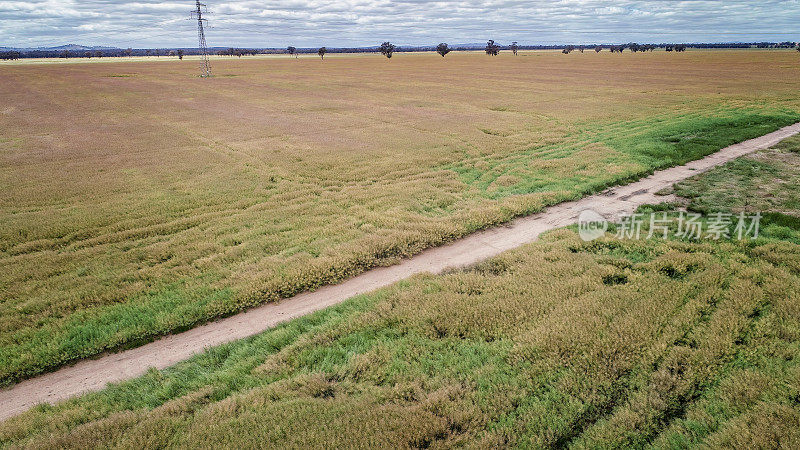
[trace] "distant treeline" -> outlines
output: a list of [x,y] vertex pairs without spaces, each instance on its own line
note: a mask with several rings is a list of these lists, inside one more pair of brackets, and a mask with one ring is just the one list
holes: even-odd
[[14,60],[19,59],[22,57],[20,52],[16,51],[3,51],[5,52],[0,52],[0,60]]
[[[689,48],[704,49],[733,49],[756,48],[795,48],[799,44],[791,42],[774,43],[762,42],[760,43],[712,43],[677,44],[671,43],[647,44],[640,44],[632,43],[619,45],[611,44],[556,45],[518,45],[517,50],[565,50],[569,52],[577,50],[596,50],[596,49],[617,51],[628,50],[635,51],[652,51],[656,49],[664,49],[670,51],[684,51]],[[374,47],[346,48],[335,48],[327,47],[327,53],[376,53],[382,51],[378,45]],[[394,52],[430,52],[437,51],[437,45],[419,46],[410,47],[396,46]],[[484,45],[478,44],[450,46],[450,51],[470,51],[485,50]],[[258,54],[288,54],[287,49],[259,49]],[[295,53],[310,54],[317,53],[318,48],[297,48]],[[498,45],[499,50],[512,51],[514,46],[510,45]]]
[[39,58],[89,58],[143,56],[179,56],[181,57],[185,54],[197,54],[200,52],[196,49],[96,49],[86,50],[82,49],[78,50],[73,49],[65,50],[59,49],[57,50],[30,50],[0,51],[0,59]]
[[[658,49],[681,52],[688,48],[705,49],[784,48],[797,48],[798,44],[791,42],[759,42],[755,43],[705,43],[683,44],[662,43],[658,44],[640,44],[632,43],[620,45],[602,44],[566,45],[497,45],[498,50],[560,50],[565,53],[590,50],[598,51],[609,50],[613,52],[620,52],[627,50],[634,52],[652,51]],[[162,56],[181,58],[185,55],[199,55],[199,48],[123,49],[61,49],[0,51],[0,60],[11,60],[23,58],[84,58]],[[212,54],[237,57],[261,54],[318,54],[318,48],[300,48],[288,47],[294,50],[271,48],[216,48],[209,49]],[[381,52],[380,46],[351,48],[345,47],[339,48],[327,47],[327,53],[376,53]],[[430,52],[437,51],[437,45],[395,47],[394,52]],[[449,47],[453,51],[467,51],[484,50],[483,45],[471,44]]]

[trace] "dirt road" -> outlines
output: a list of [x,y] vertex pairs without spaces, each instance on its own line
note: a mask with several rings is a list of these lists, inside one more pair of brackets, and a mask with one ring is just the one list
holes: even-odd
[[151,367],[162,369],[187,359],[209,347],[251,336],[289,320],[335,305],[353,296],[369,292],[422,272],[438,273],[444,270],[469,265],[536,240],[542,232],[575,223],[582,210],[591,209],[610,219],[632,212],[640,205],[665,201],[655,193],[677,182],[749,153],[772,146],[785,138],[800,133],[800,122],[767,135],[726,148],[701,160],[658,172],[640,181],[576,201],[552,206],[541,213],[516,220],[507,225],[471,235],[446,246],[431,249],[392,267],[374,269],[340,284],[296,296],[276,304],[270,304],[175,335],[169,336],[141,347],[87,361],[20,383],[0,392],[0,421],[19,414],[40,403],[54,403],[86,392],[100,390],[109,383],[118,382],[144,374]]

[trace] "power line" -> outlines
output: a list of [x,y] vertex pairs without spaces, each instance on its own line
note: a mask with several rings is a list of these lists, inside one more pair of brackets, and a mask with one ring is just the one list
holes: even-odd
[[204,32],[204,21],[208,21],[202,17],[204,11],[207,12],[207,7],[198,0],[196,0],[196,8],[193,13],[196,17],[198,24],[198,35],[199,51],[201,56],[200,61],[201,77],[207,78],[212,76],[209,57],[209,53]]

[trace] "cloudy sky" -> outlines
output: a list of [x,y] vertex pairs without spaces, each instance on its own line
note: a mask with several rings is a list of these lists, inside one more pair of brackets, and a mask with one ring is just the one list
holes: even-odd
[[[502,43],[515,40],[523,44],[666,42],[800,41],[800,0],[653,0],[649,1],[551,0],[472,0],[450,1],[398,0],[325,0],[225,1],[205,0],[209,10],[208,42],[210,46],[263,47],[366,46],[389,40],[398,44],[472,43],[493,39]],[[148,47],[196,47],[196,24],[187,19],[194,3],[190,1],[33,0],[23,1],[0,0],[0,46],[28,47],[61,45],[67,43],[141,48]]]

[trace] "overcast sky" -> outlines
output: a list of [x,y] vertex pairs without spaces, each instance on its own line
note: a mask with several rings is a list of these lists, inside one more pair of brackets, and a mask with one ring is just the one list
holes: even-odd
[[[222,1],[206,0],[209,9],[207,38],[210,46],[267,47],[369,46],[387,40],[403,45],[482,42],[491,38],[503,44],[515,40],[523,44],[662,42],[800,41],[800,0],[730,0],[720,1],[698,0],[607,1],[593,0],[465,0],[461,1],[387,0],[330,0]],[[145,0],[131,1],[80,0],[10,1],[0,0],[0,46],[28,47],[61,45],[67,43],[141,48],[148,47],[196,47],[196,23],[187,19],[195,4],[190,1],[161,2]]]

